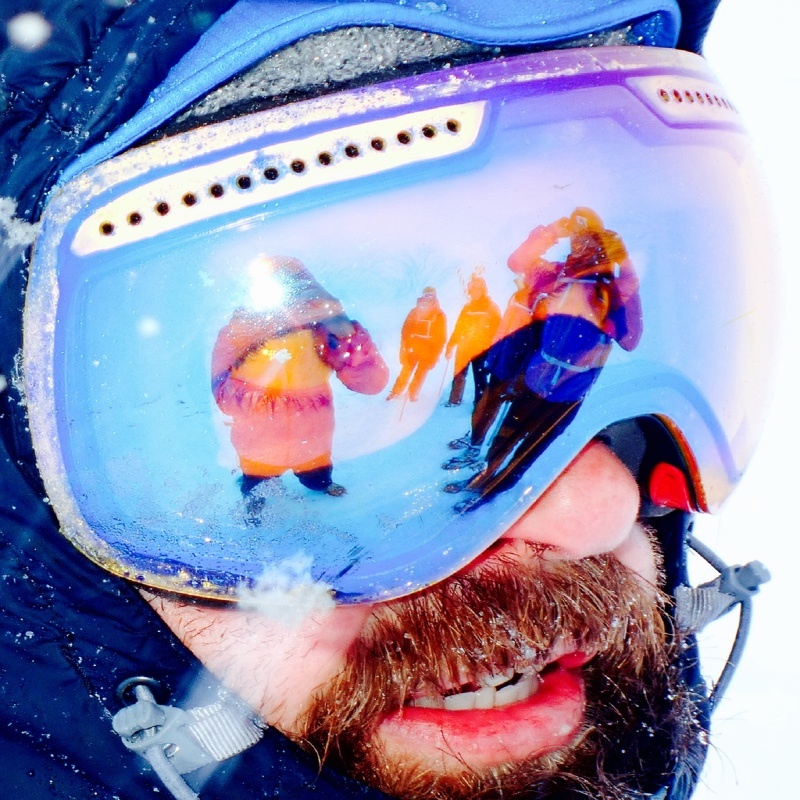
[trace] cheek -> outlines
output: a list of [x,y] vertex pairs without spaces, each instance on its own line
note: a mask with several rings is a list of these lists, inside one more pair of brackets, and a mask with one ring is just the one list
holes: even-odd
[[261,619],[253,621],[251,616],[246,614],[251,646],[241,653],[234,668],[250,693],[259,698],[258,709],[267,723],[286,731],[297,731],[299,718],[307,711],[313,695],[342,669],[349,646],[361,631],[370,611],[362,607],[340,607],[326,614],[308,618],[297,629],[287,629],[279,623]]
[[223,684],[242,698],[269,724],[286,731],[295,731],[299,719],[307,709],[314,692],[336,675],[343,665],[346,650],[363,627],[370,612],[370,607],[339,607],[326,614],[308,617],[298,628],[288,628],[266,616],[224,608],[178,607],[167,603],[156,609],[182,642]]
[[613,551],[618,560],[638,577],[641,585],[646,589],[655,593],[657,588],[660,584],[659,565],[660,560],[656,553],[653,542],[643,526],[637,522],[633,527],[628,535]]

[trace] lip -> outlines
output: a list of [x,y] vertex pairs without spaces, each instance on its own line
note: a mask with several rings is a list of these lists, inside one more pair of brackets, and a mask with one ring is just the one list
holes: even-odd
[[580,731],[585,715],[585,691],[581,668],[586,658],[564,659],[549,668],[541,677],[541,684],[536,694],[524,701],[499,708],[458,711],[408,706],[385,717],[378,726],[377,734],[388,753],[416,761],[443,763],[445,769],[462,771],[465,767],[479,769],[541,756],[570,744]]

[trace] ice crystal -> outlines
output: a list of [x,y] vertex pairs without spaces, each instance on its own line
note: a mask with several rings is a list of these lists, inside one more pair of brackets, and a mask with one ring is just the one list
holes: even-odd
[[313,614],[325,613],[334,607],[329,586],[313,579],[310,573],[311,558],[299,555],[274,565],[267,566],[252,588],[243,584],[238,587],[238,602],[241,609],[259,612],[270,618],[281,622],[287,627],[297,627],[309,616]]

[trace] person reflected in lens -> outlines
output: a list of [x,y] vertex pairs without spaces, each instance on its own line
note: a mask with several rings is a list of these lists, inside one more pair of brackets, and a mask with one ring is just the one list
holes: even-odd
[[219,333],[212,354],[212,390],[220,410],[231,418],[231,441],[237,453],[242,474],[240,484],[250,512],[257,511],[258,499],[253,492],[258,486],[291,470],[307,489],[335,496],[346,494],[345,487],[333,481],[331,454],[335,423],[330,377],[334,374],[351,391],[371,395],[383,390],[388,380],[388,368],[366,329],[346,314],[340,301],[323,288],[301,262],[295,258],[259,256],[250,266],[255,306],[239,308]]
[[487,434],[497,419],[502,408],[512,395],[514,383],[523,369],[529,354],[536,345],[536,338],[531,305],[532,289],[527,275],[519,274],[514,279],[516,290],[509,299],[496,333],[495,340],[486,353],[485,363],[488,374],[487,387],[473,407],[470,431],[463,436],[450,442],[448,446],[453,450],[465,450],[460,455],[454,456],[442,465],[443,469],[451,470],[477,465],[480,461],[481,448]]
[[[456,492],[465,489],[470,496],[456,506],[461,510],[472,508],[514,485],[533,462],[574,417],[605,364],[614,340],[627,350],[635,349],[642,335],[642,315],[637,276],[620,236],[605,228],[598,214],[588,207],[579,207],[566,219],[535,229],[508,259],[509,269],[520,275],[525,275],[531,288],[531,320],[527,354],[517,350],[519,372],[507,380],[504,399],[509,403],[489,445],[485,467],[469,481],[447,485],[446,490]],[[561,237],[569,237],[570,251],[564,263],[547,261],[543,256]],[[479,463],[474,449],[459,463],[447,462],[446,469]]]
[[[581,401],[597,378],[610,353],[612,341],[616,341],[626,350],[634,350],[642,335],[642,315],[637,276],[622,240],[616,233],[605,228],[600,218],[593,210],[584,207],[575,210],[569,219],[570,252],[564,264],[558,265],[558,275],[542,270],[534,279],[533,287],[544,319],[541,347],[533,356],[526,371],[525,382],[538,396],[556,401]],[[509,267],[514,271],[527,269],[524,250],[515,252],[509,259]],[[538,261],[538,266],[546,266],[548,262]]]
[[457,406],[461,404],[466,384],[468,370],[472,372],[474,391],[474,406],[479,402],[488,384],[488,368],[486,361],[488,351],[494,341],[501,318],[500,309],[489,295],[486,280],[477,273],[473,273],[467,286],[468,301],[461,310],[447,345],[445,355],[448,360],[455,354],[454,372],[447,407]]
[[401,370],[387,398],[391,400],[402,395],[408,390],[408,400],[417,401],[428,373],[437,365],[444,350],[447,337],[447,323],[446,316],[440,306],[435,288],[429,286],[424,289],[415,306],[406,317],[402,327],[399,359],[401,366]]

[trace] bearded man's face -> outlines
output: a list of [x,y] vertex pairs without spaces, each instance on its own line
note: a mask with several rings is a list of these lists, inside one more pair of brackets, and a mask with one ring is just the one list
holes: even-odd
[[662,779],[651,786],[653,790],[666,783],[675,757],[684,745],[687,708],[670,675],[671,647],[658,597],[643,587],[613,555],[594,556],[574,562],[546,561],[533,547],[527,552],[503,552],[481,567],[414,597],[377,608],[348,652],[345,667],[317,696],[294,739],[311,744],[322,758],[332,758],[343,770],[391,795],[403,798],[506,797],[536,788],[570,785],[594,798],[622,796],[628,773],[637,774],[643,762]]
[[381,604],[341,607],[290,630],[263,615],[146,594],[156,611],[206,666],[274,726],[360,780],[400,798],[569,797],[628,798],[631,790],[653,792],[666,783],[674,764],[698,742],[696,726],[673,673],[675,641],[666,626],[659,583],[659,556],[649,533],[636,522],[639,490],[628,471],[602,443],[589,445],[528,513],[477,561],[453,577],[411,597]]

